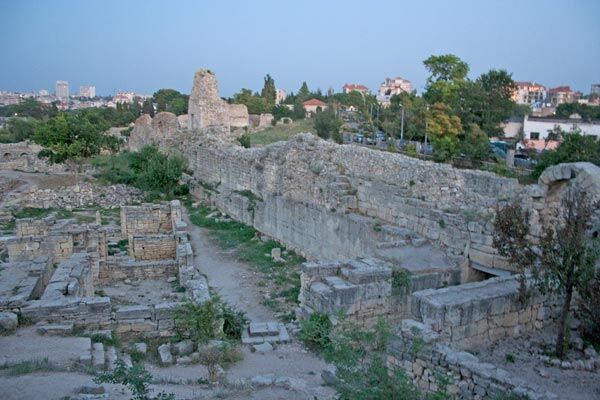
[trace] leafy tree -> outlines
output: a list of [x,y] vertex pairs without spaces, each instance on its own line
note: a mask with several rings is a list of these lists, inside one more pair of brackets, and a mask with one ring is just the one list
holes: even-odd
[[275,83],[272,77],[268,73],[264,79],[264,84],[263,88],[261,92],[261,97],[265,100],[267,107],[271,109],[275,106],[276,94],[276,90]]
[[242,89],[240,92],[235,94],[233,100],[234,103],[246,105],[249,114],[260,114],[270,112],[269,106],[264,98],[258,95],[258,93],[254,93],[249,89]]
[[318,112],[315,116],[314,121],[314,127],[319,137],[326,139],[330,138],[333,135],[339,134],[339,131],[343,124],[343,121],[338,117],[336,115],[334,111],[328,108],[327,110],[322,112]]
[[293,108],[291,109],[285,105],[278,105],[273,108],[272,112],[274,120],[278,121],[282,118],[294,118],[294,113]]
[[178,185],[178,181],[182,174],[185,163],[183,159],[179,157],[170,157],[159,152],[157,148],[153,146],[146,146],[136,153],[131,153],[130,168],[136,173],[135,185],[141,189],[147,191],[163,193],[170,195],[174,193],[174,191]]
[[40,153],[40,156],[48,158],[51,162],[60,163],[67,161],[80,161],[81,159],[90,157],[99,153],[101,149],[106,148],[110,141],[114,141],[103,133],[110,127],[107,123],[100,118],[95,119],[88,115],[82,114],[78,114],[72,115],[64,113],[60,113],[56,117],[52,118],[45,123],[38,126],[35,132],[34,138],[35,142],[47,148]]
[[600,270],[597,270],[594,278],[582,287],[578,289],[581,299],[578,304],[579,306],[578,315],[582,321],[582,331],[584,339],[588,340],[597,345],[600,345]]
[[32,98],[28,98],[18,104],[4,106],[0,107],[0,116],[9,117],[15,116],[22,117],[29,117],[39,119],[47,119],[55,116],[58,114],[58,110],[55,104],[43,104]]
[[38,126],[41,122],[39,120],[32,118],[25,118],[13,117],[8,120],[7,126],[4,130],[0,130],[0,143],[12,143],[32,139]]
[[547,167],[561,163],[583,161],[588,161],[600,166],[600,141],[596,140],[593,136],[581,135],[579,131],[573,131],[575,132],[563,133],[564,137],[562,141],[555,150],[545,151],[542,153],[532,174],[537,179]]
[[600,120],[600,106],[591,106],[586,104],[574,103],[564,103],[559,105],[556,109],[555,116],[553,117],[567,119],[573,114],[579,114],[583,120],[591,121],[592,120]]
[[160,112],[166,111],[171,112],[177,115],[187,114],[187,111],[189,96],[181,93],[179,91],[172,89],[161,89],[156,92],[152,95],[153,102],[157,103],[157,111]]
[[461,86],[466,80],[469,69],[468,64],[453,54],[445,54],[447,55],[431,56],[423,62],[430,75],[427,80],[426,90],[423,97],[431,104],[441,102],[453,107],[457,104],[459,90]]
[[501,133],[500,123],[508,119],[514,112],[515,103],[512,99],[512,95],[517,86],[512,78],[511,74],[504,70],[493,70],[479,76],[475,84],[481,86],[485,95],[483,104],[480,105],[481,113],[481,128],[489,135],[497,135]]
[[153,103],[151,98],[148,98],[143,102],[142,111],[145,114],[147,114],[151,116],[152,118],[154,115],[154,108]]
[[500,254],[508,257],[510,263],[519,268],[521,278],[520,295],[522,300],[526,289],[525,272],[531,270],[536,286],[544,293],[553,292],[561,294],[564,300],[559,319],[555,350],[557,357],[562,358],[565,350],[565,334],[567,317],[571,310],[573,290],[581,290],[585,293],[587,285],[594,278],[595,265],[599,256],[598,239],[590,235],[592,215],[600,204],[594,203],[588,198],[585,192],[576,187],[570,187],[563,200],[562,213],[558,217],[555,226],[546,226],[542,237],[537,246],[529,237],[528,215],[517,202],[497,211],[495,224],[494,243]]
[[534,251],[528,238],[530,233],[528,221],[529,221],[529,213],[524,210],[519,203],[514,202],[496,210],[496,215],[494,223],[493,245],[501,256],[506,257],[511,267],[518,271],[520,284],[519,293],[520,302],[525,303],[527,294],[527,285],[526,274],[530,271],[537,259],[537,255]]
[[461,120],[458,116],[450,114],[449,107],[443,103],[437,103],[431,106],[428,121],[428,133],[433,137],[437,137],[439,138],[447,136],[456,137],[462,130]]
[[557,357],[562,358],[566,347],[565,338],[567,317],[570,312],[573,290],[584,287],[593,279],[595,271],[595,265],[600,255],[597,238],[593,239],[589,235],[593,213],[600,207],[600,203],[593,203],[582,190],[570,189],[563,202],[562,214],[556,227],[550,226],[546,228],[545,233],[540,242],[541,253],[539,266],[534,269],[534,274],[540,287],[544,291],[557,292],[565,296],[559,319],[555,350]]
[[482,129],[476,124],[470,124],[461,143],[461,151],[466,157],[475,167],[479,166],[482,162],[488,158],[490,151],[490,145],[488,137]]
[[435,161],[442,162],[451,161],[458,153],[460,144],[458,138],[454,136],[450,136],[436,136],[432,137],[431,142],[433,146],[433,154]]

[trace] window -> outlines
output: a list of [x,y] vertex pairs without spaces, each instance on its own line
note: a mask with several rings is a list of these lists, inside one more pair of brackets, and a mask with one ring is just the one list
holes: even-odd
[[540,136],[539,132],[530,132],[530,139],[533,140],[539,140],[539,136]]

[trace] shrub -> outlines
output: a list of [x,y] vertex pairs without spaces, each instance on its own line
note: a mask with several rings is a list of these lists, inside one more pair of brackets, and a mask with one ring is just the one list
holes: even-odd
[[244,313],[233,308],[221,300],[217,295],[213,295],[211,299],[200,304],[189,301],[180,306],[175,312],[175,330],[178,337],[183,338],[189,338],[201,343],[203,343],[215,338],[220,337],[231,339],[240,339],[242,330],[247,323],[247,320]]
[[397,269],[392,271],[392,290],[396,291],[410,287],[410,271],[403,269]]
[[312,313],[308,319],[301,321],[299,337],[308,345],[317,349],[324,350],[328,345],[330,340],[329,336],[331,328],[331,323],[328,316],[326,314]]
[[245,148],[250,148],[251,146],[251,139],[249,134],[247,133],[245,133],[236,139],[241,146]]
[[580,291],[579,310],[578,314],[582,322],[582,330],[583,338],[592,343],[596,348],[600,347],[600,271],[597,271],[593,279],[588,282]]
[[96,384],[104,383],[108,383],[125,385],[132,393],[134,400],[174,400],[175,398],[173,394],[160,393],[156,396],[150,397],[149,394],[150,390],[148,386],[152,379],[151,374],[145,369],[143,365],[139,363],[135,364],[131,367],[127,368],[122,360],[116,360],[115,367],[112,371],[102,373],[93,379]]
[[235,347],[228,343],[224,342],[218,346],[210,346],[200,349],[199,354],[199,362],[206,366],[208,371],[208,378],[210,382],[218,381],[218,371],[220,366],[225,367],[242,359],[243,357],[239,348]]

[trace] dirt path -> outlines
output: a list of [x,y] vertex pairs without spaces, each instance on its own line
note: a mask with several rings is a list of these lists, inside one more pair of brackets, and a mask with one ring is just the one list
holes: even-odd
[[190,240],[195,256],[195,265],[199,268],[201,273],[206,275],[210,286],[228,303],[245,312],[249,320],[258,322],[276,320],[273,312],[261,304],[263,297],[257,284],[261,276],[256,272],[252,271],[250,266],[235,260],[228,253],[223,251],[210,241],[207,230],[196,226],[191,223],[186,212],[184,212],[184,218],[188,226],[188,231],[190,235]]

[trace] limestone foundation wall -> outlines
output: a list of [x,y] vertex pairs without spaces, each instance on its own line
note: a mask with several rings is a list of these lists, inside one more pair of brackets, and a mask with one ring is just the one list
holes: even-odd
[[173,235],[146,235],[144,236],[133,236],[130,241],[130,249],[132,258],[137,261],[152,260],[154,261],[159,260],[175,259],[176,255],[176,242]]

